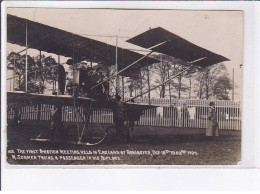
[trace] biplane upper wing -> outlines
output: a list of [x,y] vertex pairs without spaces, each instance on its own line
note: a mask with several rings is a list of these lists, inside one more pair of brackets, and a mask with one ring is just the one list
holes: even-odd
[[[26,24],[27,26],[27,32],[28,36],[27,41],[28,47],[31,48],[67,57],[74,58],[75,63],[85,60],[90,61],[101,63],[105,65],[111,66],[116,64],[116,47],[103,42],[92,39],[82,36],[78,35],[56,28],[36,22],[15,16],[11,15],[7,15],[7,40],[9,43],[16,44],[22,46],[26,46]],[[118,69],[120,70],[144,56],[143,55],[129,50],[118,47],[117,50],[118,53],[117,58]],[[129,71],[125,71],[120,74],[126,76],[130,76],[135,72],[139,71],[140,67],[143,67],[157,62],[157,60],[147,57],[137,63],[136,66],[129,68]]]
[[208,57],[203,60],[201,60],[194,64],[204,67],[226,61],[230,60],[229,59],[198,46],[160,27],[158,27],[147,31],[132,38],[126,41],[144,48],[150,48],[160,43],[165,42],[165,43],[151,49],[156,52],[171,56],[182,60],[187,62],[191,62],[205,57]]

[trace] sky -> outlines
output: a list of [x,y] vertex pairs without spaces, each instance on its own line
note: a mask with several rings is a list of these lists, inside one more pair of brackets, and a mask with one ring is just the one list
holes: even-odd
[[[224,63],[228,70],[231,80],[232,78],[232,71],[234,67],[235,79],[235,100],[241,100],[242,78],[242,68],[239,67],[243,62],[243,11],[199,11],[177,10],[130,10],[108,9],[76,9],[32,8],[8,8],[7,13],[58,28],[84,36],[111,44],[115,45],[116,41],[115,35],[119,37],[118,42],[118,46],[125,48],[141,48],[126,42],[126,40],[152,28],[161,27],[199,46],[228,58],[231,60]],[[15,45],[7,44],[7,54],[12,51],[19,51],[24,48]],[[35,51],[31,51],[30,55],[39,55]],[[68,59],[62,58],[61,63]],[[111,37],[102,37],[104,36],[113,36]]]

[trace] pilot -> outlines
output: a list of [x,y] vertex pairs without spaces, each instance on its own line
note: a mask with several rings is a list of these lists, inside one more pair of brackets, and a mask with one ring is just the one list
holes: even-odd
[[91,67],[86,67],[88,68],[81,68],[79,71],[79,85],[81,92],[85,92],[91,87],[90,83],[91,85],[91,77],[92,77],[91,73],[92,69]]
[[103,102],[107,100],[108,99],[108,95],[107,88],[105,84],[106,83],[102,83],[104,81],[105,77],[103,74],[102,67],[97,67],[95,72],[94,73],[92,77],[93,77],[93,83],[94,81],[93,85],[95,85],[101,83],[103,84],[98,85],[97,87],[93,89],[94,91],[92,92],[96,94],[96,96],[95,97],[97,101],[99,101]]
[[102,100],[106,100],[105,101],[109,99],[109,84],[106,80],[106,82],[103,81],[106,79],[106,75],[104,75],[104,68],[100,67],[98,67],[96,71],[98,72],[99,78],[99,83],[102,83],[99,88],[99,92],[101,93]]

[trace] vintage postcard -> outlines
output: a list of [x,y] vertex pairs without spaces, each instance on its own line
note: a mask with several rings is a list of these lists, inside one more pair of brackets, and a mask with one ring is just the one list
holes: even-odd
[[9,166],[22,165],[237,165],[241,164],[241,148],[243,43],[243,11],[156,10],[110,9],[69,9],[47,8],[7,8],[6,79],[7,105],[7,152],[6,159]]

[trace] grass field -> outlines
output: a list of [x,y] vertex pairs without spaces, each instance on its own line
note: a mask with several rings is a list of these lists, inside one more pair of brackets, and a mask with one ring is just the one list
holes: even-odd
[[[119,164],[138,165],[236,165],[241,159],[241,131],[220,130],[220,136],[210,139],[205,137],[205,129],[149,127],[139,126],[135,128],[134,139],[131,143],[127,144],[118,143],[114,136],[114,132],[112,129],[103,143],[95,146],[77,145],[69,143],[64,141],[60,142],[39,142],[29,140],[34,137],[42,130],[32,122],[24,123],[23,128],[19,130],[12,128],[10,124],[7,130],[8,140],[7,151],[8,149],[7,160],[9,164],[30,164],[35,165],[39,164],[50,165],[62,165],[66,164],[77,165],[115,165]],[[41,124],[41,128],[48,129],[49,123]],[[73,130],[69,136],[75,136],[75,125]]]

